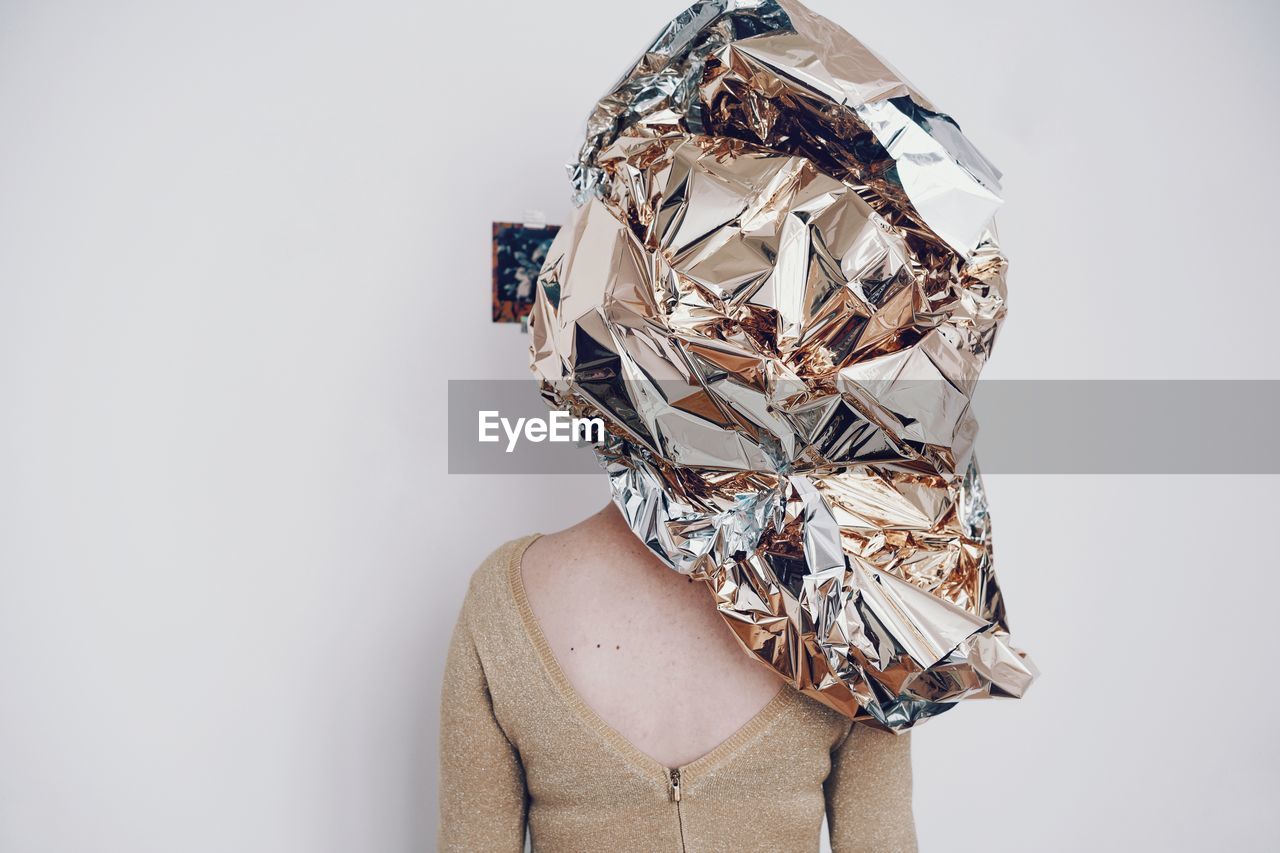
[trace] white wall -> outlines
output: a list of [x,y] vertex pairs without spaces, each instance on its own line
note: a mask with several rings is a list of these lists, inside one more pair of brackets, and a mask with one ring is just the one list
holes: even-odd
[[[441,402],[446,378],[524,376],[525,337],[488,323],[489,223],[535,207],[562,221],[568,208],[564,171],[590,106],[680,3],[246,2],[5,0],[0,18],[0,851],[19,853],[392,853],[430,849],[434,818],[436,701],[444,644],[471,568],[505,538],[568,524],[604,502],[603,479],[447,477]],[[1275,6],[1263,3],[814,2],[814,7],[866,38],[949,112],[1008,176],[1002,238],[1012,257],[1012,315],[987,376],[1280,378],[1272,328],[1280,303],[1271,249],[1279,189]],[[1046,673],[1026,701],[969,706],[923,728],[917,738],[917,811],[925,851],[1261,849],[1275,835],[1280,747],[1274,728],[1275,478],[990,476],[998,559],[1018,638]],[[1247,424],[1227,444],[1272,440],[1274,425]]]

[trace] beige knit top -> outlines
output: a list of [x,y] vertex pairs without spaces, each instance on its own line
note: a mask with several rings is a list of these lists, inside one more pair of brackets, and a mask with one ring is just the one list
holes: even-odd
[[583,702],[561,670],[525,596],[519,558],[535,535],[502,545],[475,573],[452,638],[442,692],[439,851],[514,853],[522,852],[527,825],[535,853],[617,853],[817,851],[824,812],[829,821],[833,853],[916,851],[912,812],[909,735],[892,735],[861,726],[786,686],[753,719],[705,756],[678,768],[669,768],[636,749]]

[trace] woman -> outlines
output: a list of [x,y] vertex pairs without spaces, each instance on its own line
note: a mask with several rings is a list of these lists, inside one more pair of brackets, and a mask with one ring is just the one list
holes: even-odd
[[993,574],[987,511],[971,442],[975,429],[967,398],[1004,314],[1004,262],[991,227],[999,176],[945,116],[858,41],[792,0],[706,0],[673,21],[594,111],[573,177],[580,210],[554,241],[539,278],[531,321],[533,366],[547,400],[577,416],[600,417],[608,431],[597,451],[609,474],[614,504],[568,531],[509,542],[488,559],[473,580],[451,647],[442,715],[441,850],[519,850],[527,827],[536,849],[554,851],[815,851],[825,814],[834,851],[914,851],[908,728],[972,695],[1021,695],[1035,672],[1009,642],[1002,599]]
[[668,569],[644,547],[613,505],[561,533],[519,539],[496,550],[474,576],[449,648],[441,720],[441,817],[439,851],[523,851],[526,822],[537,851],[817,851],[825,812],[834,852],[916,850],[911,798],[910,735],[881,732],[857,723],[793,689],[745,655],[708,600],[704,586]]

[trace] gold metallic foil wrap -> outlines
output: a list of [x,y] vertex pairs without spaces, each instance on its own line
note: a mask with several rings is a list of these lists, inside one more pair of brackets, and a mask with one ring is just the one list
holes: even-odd
[[556,239],[541,271],[531,325],[533,369],[551,405],[605,420],[610,434],[598,453],[608,472],[615,502],[636,534],[672,569],[705,581],[717,608],[747,650],[801,690],[858,721],[899,732],[970,697],[1022,695],[1036,671],[1013,646],[993,568],[990,523],[973,444],[977,429],[969,401],[1005,311],[1005,262],[991,220],[1000,202],[999,173],[914,87],[852,36],[792,0],[713,0],[696,4],[672,21],[593,111],[578,162],[570,167],[578,211]]

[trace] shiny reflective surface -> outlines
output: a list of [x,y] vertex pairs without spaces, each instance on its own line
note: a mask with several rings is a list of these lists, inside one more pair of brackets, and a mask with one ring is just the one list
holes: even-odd
[[532,366],[549,401],[583,416],[603,416],[611,433],[598,452],[610,475],[614,499],[636,534],[673,569],[705,580],[722,615],[746,649],[795,686],[855,719],[898,732],[973,696],[1021,696],[1036,672],[1010,643],[1003,603],[993,572],[990,521],[973,446],[977,428],[968,400],[1005,312],[1005,263],[990,220],[999,202],[999,173],[962,135],[957,125],[853,37],[793,1],[697,3],[669,25],[593,112],[578,163],[570,169],[580,210],[555,240],[540,275],[532,321]]

